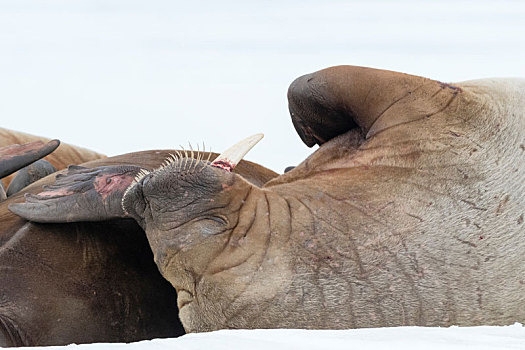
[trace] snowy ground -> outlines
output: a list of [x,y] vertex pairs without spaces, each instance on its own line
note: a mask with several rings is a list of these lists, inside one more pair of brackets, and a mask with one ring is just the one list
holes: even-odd
[[73,345],[66,347],[51,347],[48,349],[65,350],[160,350],[164,349],[175,350],[200,350],[204,349],[223,350],[247,349],[252,350],[283,350],[288,349],[315,350],[398,350],[457,350],[461,349],[486,350],[525,349],[525,327],[519,324],[503,327],[462,327],[440,328],[407,327],[374,329],[362,329],[339,331],[273,330],[226,330],[209,333],[191,334],[175,339],[160,339],[129,344],[101,344]]

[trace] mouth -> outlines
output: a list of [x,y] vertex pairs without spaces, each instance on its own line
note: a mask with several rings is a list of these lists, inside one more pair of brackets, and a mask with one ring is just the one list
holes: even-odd
[[179,311],[184,307],[189,304],[194,300],[193,294],[189,292],[190,291],[183,289],[179,289],[181,290],[177,290],[177,304]]

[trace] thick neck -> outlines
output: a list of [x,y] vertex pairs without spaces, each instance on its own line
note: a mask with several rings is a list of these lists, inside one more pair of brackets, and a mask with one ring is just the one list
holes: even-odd
[[252,307],[257,300],[259,306],[264,305],[282,292],[290,278],[291,270],[288,263],[290,257],[288,241],[290,233],[290,211],[287,201],[271,192],[252,187],[242,198],[237,198],[236,202],[240,204],[228,217],[232,229],[221,238],[217,237],[213,253],[209,248],[207,253],[213,256],[194,280],[194,296],[207,307],[206,311],[196,304],[181,313],[181,319],[189,329],[207,329],[211,323],[216,328],[233,327],[238,316],[245,319],[256,318],[257,308]]

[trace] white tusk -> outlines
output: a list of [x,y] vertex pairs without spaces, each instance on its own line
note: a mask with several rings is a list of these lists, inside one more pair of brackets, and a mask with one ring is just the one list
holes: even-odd
[[225,151],[214,160],[211,164],[213,166],[222,168],[228,171],[232,171],[235,167],[243,158],[264,136],[262,133],[245,138]]

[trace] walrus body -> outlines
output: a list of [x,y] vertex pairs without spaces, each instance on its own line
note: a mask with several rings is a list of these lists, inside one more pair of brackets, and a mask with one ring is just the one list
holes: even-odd
[[[482,80],[450,85],[408,76],[393,77],[402,80],[384,86],[373,78],[384,72],[348,67],[335,67],[300,79],[290,89],[290,111],[304,117],[305,111],[295,105],[294,99],[311,101],[321,85],[335,90],[325,94],[332,98],[324,108],[340,115],[356,113],[349,131],[322,144],[319,150],[297,168],[266,185],[267,190],[277,193],[302,215],[292,212],[291,217],[291,240],[295,243],[290,251],[281,255],[293,257],[282,270],[296,271],[285,295],[291,306],[283,308],[291,315],[280,319],[302,319],[306,328],[311,323],[294,303],[304,304],[311,312],[319,302],[327,306],[317,310],[318,327],[365,327],[411,325],[439,326],[458,325],[500,325],[525,321],[525,265],[521,257],[525,252],[525,80]],[[349,86],[361,74],[371,80],[368,86]],[[309,292],[306,298],[302,290],[306,285]],[[331,128],[309,128],[326,132]],[[338,124],[333,130],[344,129]],[[386,72],[390,82],[392,72]]]
[[155,171],[144,170],[140,165],[123,168],[73,169],[40,194],[26,198],[26,203],[10,205],[10,210],[29,219],[43,222],[134,218],[145,231],[160,272],[177,289],[180,318],[186,331],[195,332],[227,328],[344,328],[398,326],[501,325],[525,321],[525,223],[525,80],[479,80],[451,85],[419,77],[359,67],[340,66],[310,74],[295,81],[289,91],[290,112],[297,131],[307,145],[320,144],[320,148],[296,168],[259,186],[228,170],[236,165],[225,157],[210,163],[184,156],[173,157]]
[[176,302],[176,293],[161,277],[152,261],[152,256],[142,231],[134,222],[37,225],[5,213],[7,201],[0,205],[0,281],[0,346],[22,346],[65,345],[73,343],[110,342],[128,342],[161,337],[174,337],[184,333],[173,306]]

